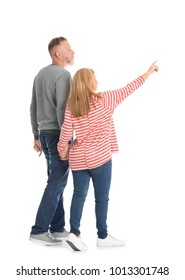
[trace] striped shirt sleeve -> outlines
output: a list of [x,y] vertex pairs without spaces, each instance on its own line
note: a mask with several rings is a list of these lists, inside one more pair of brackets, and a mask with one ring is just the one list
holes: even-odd
[[73,127],[72,122],[71,115],[68,109],[66,108],[65,112],[64,121],[62,125],[60,134],[59,141],[57,146],[58,150],[58,152],[62,152],[65,148],[69,141],[71,140],[73,132]]
[[113,110],[126,98],[130,95],[136,90],[144,83],[144,79],[140,76],[138,78],[133,81],[129,83],[124,87],[117,90],[108,91],[104,93],[103,94],[103,102],[105,107],[110,108]]

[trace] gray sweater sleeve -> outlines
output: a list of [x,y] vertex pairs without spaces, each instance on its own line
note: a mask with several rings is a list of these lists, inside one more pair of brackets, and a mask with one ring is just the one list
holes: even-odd
[[59,76],[56,82],[56,102],[57,118],[60,129],[64,120],[64,116],[65,112],[66,104],[68,97],[70,89],[71,83],[71,74],[67,71],[65,71]]
[[34,80],[32,92],[32,96],[30,108],[30,115],[31,121],[32,131],[34,135],[34,138],[37,139],[38,139],[38,130],[37,115],[37,107],[36,100],[35,85],[35,80]]

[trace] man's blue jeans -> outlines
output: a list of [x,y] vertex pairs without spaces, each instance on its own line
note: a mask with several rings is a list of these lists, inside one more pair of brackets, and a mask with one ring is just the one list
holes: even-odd
[[107,216],[109,196],[110,185],[111,181],[112,167],[112,159],[106,163],[96,168],[87,170],[72,171],[74,184],[74,189],[71,207],[70,214],[70,219],[71,233],[78,235],[80,234],[80,223],[84,204],[87,194],[89,186],[90,178],[92,178],[93,186],[94,186],[95,204],[96,224],[98,237],[103,239],[107,237]]
[[49,228],[51,232],[60,232],[64,231],[65,221],[65,214],[63,204],[63,192],[67,182],[69,170],[69,165],[67,160],[63,161],[60,158],[57,149],[57,144],[59,140],[59,135],[45,134],[47,133],[40,132],[39,137],[40,142],[44,153],[46,158],[48,178],[46,187],[41,200],[36,217],[35,225],[32,227],[31,234],[38,234],[48,232]]

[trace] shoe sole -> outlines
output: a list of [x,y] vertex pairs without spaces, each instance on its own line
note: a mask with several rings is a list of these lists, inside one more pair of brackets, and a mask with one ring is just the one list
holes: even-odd
[[64,241],[68,238],[69,234],[69,233],[64,236],[62,236],[58,235],[58,236],[52,233],[49,234],[51,238],[52,237],[54,239],[60,240],[64,240]]
[[40,240],[35,239],[30,237],[29,240],[34,242],[48,246],[53,246],[62,245],[62,242],[52,243],[47,242]]
[[81,251],[70,241],[66,240],[66,243],[75,251]]
[[61,241],[66,241],[67,237],[55,237],[51,235],[51,238]]

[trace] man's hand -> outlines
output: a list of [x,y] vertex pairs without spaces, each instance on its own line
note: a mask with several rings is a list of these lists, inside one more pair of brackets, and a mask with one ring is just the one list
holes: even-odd
[[36,139],[35,138],[34,143],[33,149],[40,154],[39,155],[40,157],[42,153],[42,149],[40,143],[38,139]]

